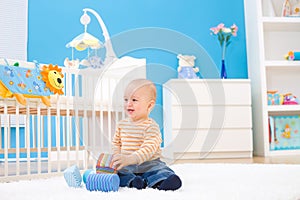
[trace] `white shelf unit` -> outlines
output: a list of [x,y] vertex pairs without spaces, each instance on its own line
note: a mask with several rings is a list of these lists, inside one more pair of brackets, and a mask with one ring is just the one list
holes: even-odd
[[[277,90],[280,94],[291,93],[300,98],[300,61],[291,61],[285,60],[284,56],[290,51],[300,51],[300,17],[281,17],[280,11],[283,1],[263,0],[244,0],[247,48],[248,71],[252,84],[253,127],[254,143],[254,155],[269,156],[300,155],[300,150],[270,150],[269,137],[268,117],[275,115],[291,115],[300,114],[300,105],[284,105],[268,106],[267,101],[267,90]],[[273,13],[267,11],[265,6],[268,2],[272,2],[276,16],[268,16],[268,13]]]
[[250,86],[250,80],[245,79],[172,79],[163,85],[164,124],[164,139],[165,143],[164,152],[169,158],[176,159],[194,159],[217,158],[233,158],[252,157],[253,150],[252,137],[251,91]]

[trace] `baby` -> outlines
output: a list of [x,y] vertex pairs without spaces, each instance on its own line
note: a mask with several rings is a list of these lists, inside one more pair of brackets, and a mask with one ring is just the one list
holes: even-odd
[[176,190],[180,188],[182,184],[181,180],[166,164],[166,163],[160,160],[161,152],[160,146],[162,141],[160,129],[157,123],[149,117],[150,111],[154,108],[156,100],[156,87],[152,82],[146,79],[137,79],[130,82],[125,90],[124,99],[124,108],[128,118],[121,120],[117,125],[115,134],[112,142],[114,151],[113,162],[117,169],[120,180],[120,187],[133,187],[138,189],[142,189],[147,187],[156,188],[159,190]]

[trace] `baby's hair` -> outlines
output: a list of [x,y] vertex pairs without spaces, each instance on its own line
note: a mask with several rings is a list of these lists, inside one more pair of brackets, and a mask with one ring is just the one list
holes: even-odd
[[147,79],[134,79],[136,80],[132,80],[127,86],[125,91],[127,91],[124,93],[128,94],[132,93],[138,89],[145,87],[149,90],[149,95],[151,99],[152,100],[156,101],[156,89],[155,84],[151,81]]

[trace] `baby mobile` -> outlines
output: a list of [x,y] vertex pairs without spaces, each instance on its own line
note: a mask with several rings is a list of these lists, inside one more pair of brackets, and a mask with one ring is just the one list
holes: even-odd
[[[100,49],[104,47],[103,43],[97,38],[89,33],[87,31],[87,26],[90,22],[90,17],[84,12],[80,19],[81,24],[84,25],[84,32],[76,37],[68,43],[67,43],[66,47],[68,48],[72,48],[72,58],[70,59],[67,57],[65,58],[64,63],[65,67],[76,68],[88,68],[86,67],[95,68],[100,68],[102,67],[104,62],[102,58],[101,59]],[[78,51],[82,51],[87,50],[87,58],[80,61],[78,58],[74,60],[74,49]]]

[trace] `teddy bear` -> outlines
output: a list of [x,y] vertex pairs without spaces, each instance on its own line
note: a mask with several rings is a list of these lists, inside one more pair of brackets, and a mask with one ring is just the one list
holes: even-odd
[[178,54],[177,57],[180,60],[178,61],[179,65],[177,69],[178,71],[178,78],[185,79],[196,79],[200,78],[195,74],[198,72],[199,72],[199,68],[193,66],[195,65],[195,61],[196,57],[192,55],[186,55]]

